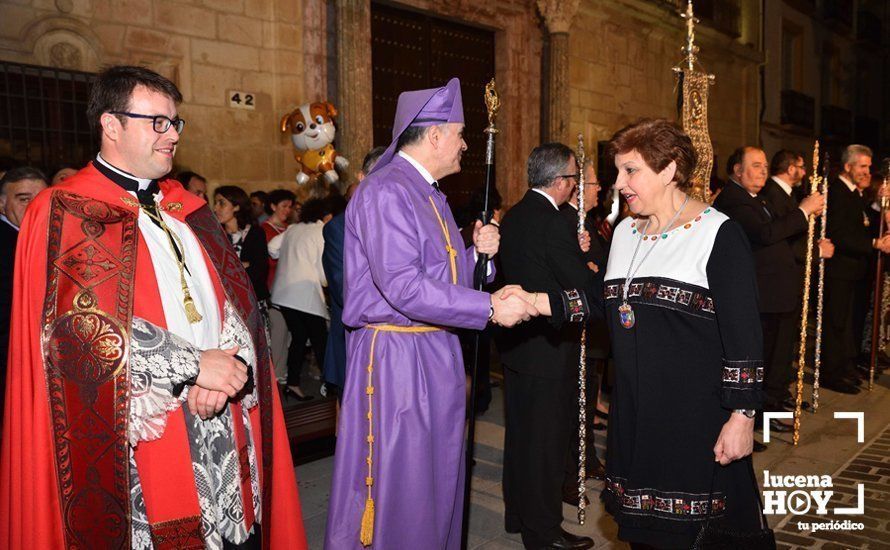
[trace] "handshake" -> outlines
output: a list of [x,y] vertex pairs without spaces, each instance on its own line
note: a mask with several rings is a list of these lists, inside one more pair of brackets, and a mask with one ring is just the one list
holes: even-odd
[[540,315],[550,315],[549,297],[544,293],[528,293],[518,285],[506,285],[491,295],[492,314],[491,321],[495,324],[509,328]]

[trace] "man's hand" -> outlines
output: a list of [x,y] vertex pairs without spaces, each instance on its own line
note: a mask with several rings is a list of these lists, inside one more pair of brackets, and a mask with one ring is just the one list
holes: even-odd
[[[494,312],[492,319],[493,323],[510,328],[523,321],[528,321],[531,317],[538,316],[539,312],[530,302],[523,299],[523,295],[527,296],[531,296],[518,287],[505,287],[491,296],[491,302]],[[513,292],[507,294],[504,290],[513,288]]]
[[585,230],[578,235],[578,239],[579,243],[581,249],[583,253],[589,252],[591,244],[590,236],[589,232]]
[[189,411],[194,415],[198,415],[203,421],[211,418],[222,410],[227,403],[228,397],[225,393],[206,389],[198,386],[194,386],[189,389],[187,400]]
[[820,258],[827,259],[832,258],[835,250],[835,248],[831,240],[826,238],[827,239],[822,239],[818,242]]
[[492,224],[483,225],[481,221],[477,220],[473,230],[473,242],[477,252],[480,254],[486,254],[490,258],[497,254],[499,247],[499,229],[496,225]]
[[885,235],[875,240],[874,244],[874,248],[875,248],[886,254],[890,254],[890,235]]
[[737,413],[732,413],[729,420],[724,424],[714,448],[715,460],[724,466],[748,455],[753,451],[753,435],[754,419]]
[[247,366],[234,357],[239,352],[239,346],[228,349],[210,349],[202,352],[199,363],[199,372],[196,382],[196,386],[209,390],[222,392],[229,397],[233,397],[241,390],[248,379]]
[[815,192],[802,200],[799,206],[809,218],[810,215],[820,215],[824,208],[825,202],[825,198],[820,192]]

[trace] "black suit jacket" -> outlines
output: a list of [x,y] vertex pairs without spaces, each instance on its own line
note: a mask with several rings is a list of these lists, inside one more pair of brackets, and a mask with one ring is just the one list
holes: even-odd
[[[770,177],[757,197],[764,200],[770,212],[777,218],[784,218],[796,212],[803,214],[799,208],[800,203],[797,189],[793,187],[791,195],[786,194],[784,190]],[[803,283],[804,269],[806,261],[807,233],[804,231],[797,235],[790,237],[789,241],[798,267],[799,284]]]
[[[608,255],[608,245],[599,234],[590,212],[585,218],[585,228],[591,236],[591,244],[590,249],[587,253],[581,252],[585,262],[593,262],[601,272],[605,270],[606,262]],[[560,206],[560,213],[573,230],[577,232],[578,210],[568,202]]]
[[781,217],[770,211],[765,201],[759,197],[753,197],[737,183],[729,182],[714,202],[713,206],[741,225],[751,244],[754,257],[759,293],[759,310],[764,313],[773,313],[794,311],[800,298],[800,289],[799,269],[789,240],[807,231],[808,221],[800,209],[792,210],[786,215]]
[[10,325],[11,307],[13,287],[13,272],[18,232],[5,221],[0,220],[0,421],[4,413],[2,408],[5,394],[6,366]]
[[[499,254],[506,283],[521,285],[526,291],[556,294],[568,289],[581,289],[585,291],[593,314],[601,316],[601,274],[598,278],[585,264],[580,251],[576,233],[560,212],[541,194],[530,190],[504,217],[500,227],[501,238]],[[554,324],[553,319],[540,317],[503,332],[497,341],[505,364],[515,371],[553,379],[576,375],[580,345],[580,324]],[[548,299],[542,295],[537,299]]]
[[859,280],[867,277],[870,258],[873,254],[872,239],[872,227],[865,225],[864,220],[868,216],[866,203],[856,190],[852,191],[837,177],[829,184],[827,235],[835,246],[835,254],[826,264],[826,275],[833,278],[852,280]]

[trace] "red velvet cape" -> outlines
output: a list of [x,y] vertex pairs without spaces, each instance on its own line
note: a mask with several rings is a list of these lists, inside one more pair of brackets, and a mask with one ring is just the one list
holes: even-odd
[[[0,467],[0,548],[126,548],[130,546],[126,437],[128,380],[127,351],[132,315],[163,327],[167,326],[149,253],[136,225],[138,207],[132,196],[89,165],[76,175],[38,195],[25,213],[17,248],[8,365],[7,393]],[[258,359],[255,375],[261,402],[250,414],[261,479],[263,507],[263,540],[265,548],[307,548],[288,441],[259,313],[247,276],[223,232],[204,201],[186,192],[177,181],[161,182],[164,198],[160,207],[192,228],[203,248],[221,309],[227,296],[254,336]],[[159,440],[138,443],[135,456],[155,548],[203,548],[198,502],[182,409],[170,413],[164,434]]]

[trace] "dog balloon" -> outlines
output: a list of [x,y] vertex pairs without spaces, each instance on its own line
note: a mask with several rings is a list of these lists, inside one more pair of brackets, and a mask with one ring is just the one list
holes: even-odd
[[291,131],[291,142],[295,148],[294,157],[299,164],[299,170],[296,176],[296,182],[302,185],[320,176],[329,184],[335,184],[340,180],[336,169],[345,170],[349,164],[347,159],[338,155],[333,145],[336,132],[333,119],[337,114],[337,110],[331,103],[324,101],[300,105],[281,119],[281,132]]

